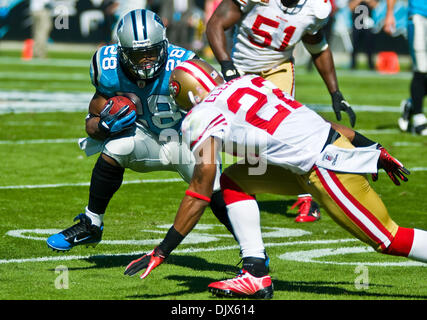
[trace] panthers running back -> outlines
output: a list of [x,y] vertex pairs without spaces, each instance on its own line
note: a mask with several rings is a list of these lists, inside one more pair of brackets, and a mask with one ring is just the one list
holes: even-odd
[[[194,157],[185,145],[180,142],[180,126],[184,115],[176,106],[168,91],[168,83],[171,72],[180,62],[195,57],[195,53],[169,43],[166,37],[166,30],[159,16],[149,10],[139,9],[128,12],[119,22],[117,28],[118,44],[100,47],[93,56],[90,67],[90,77],[96,91],[89,105],[89,111],[86,120],[86,130],[89,137],[80,140],[80,145],[88,156],[101,153],[93,169],[89,193],[89,201],[84,213],[78,215],[74,220],[81,220],[77,224],[47,239],[48,246],[54,250],[67,251],[77,245],[88,244],[95,245],[101,241],[103,229],[103,217],[110,200],[121,185],[125,168],[140,172],[148,172],[160,170],[177,171],[186,182],[190,181],[194,167]],[[137,112],[118,112],[112,115],[107,112],[107,99],[120,94],[131,99],[137,107]],[[221,193],[217,192],[211,207],[222,223],[227,223],[225,208]],[[215,188],[219,192],[219,173]]]
[[141,104],[141,110],[138,110],[137,122],[141,123],[153,133],[159,135],[163,129],[171,129],[179,130],[183,115],[177,108],[169,96],[168,85],[167,85],[170,74],[174,67],[182,61],[193,58],[195,55],[193,52],[171,44],[164,40],[157,50],[161,56],[160,61],[164,67],[156,71],[156,67],[149,68],[146,72],[158,73],[157,77],[153,77],[131,81],[133,77],[127,69],[122,67],[119,61],[117,44],[101,47],[95,54],[92,59],[90,71],[91,80],[96,89],[99,93],[108,97],[119,95],[123,93],[134,93],[140,98]]

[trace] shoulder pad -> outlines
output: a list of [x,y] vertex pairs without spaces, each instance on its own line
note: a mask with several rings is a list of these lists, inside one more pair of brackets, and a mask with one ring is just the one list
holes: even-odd
[[183,61],[188,60],[194,58],[196,54],[192,51],[173,44],[169,44],[168,49],[168,54],[169,58],[174,58],[174,59]]
[[330,0],[311,0],[311,5],[314,11],[314,14],[317,19],[321,19],[322,20],[328,18],[332,10],[332,6]]
[[91,59],[90,66],[90,76],[92,84],[96,87],[98,87],[100,80],[100,59],[99,55],[100,53],[100,49],[98,49],[94,54]]
[[184,119],[181,128],[183,140],[188,146],[190,150],[194,150],[198,148],[198,146],[202,144],[202,142],[211,136],[215,136],[218,132],[222,131],[227,124],[224,115],[217,110],[213,108],[200,108],[201,104],[190,111]]
[[[261,0],[254,0],[256,1],[250,0],[233,0],[234,2],[239,8],[241,12],[246,13],[250,11],[254,6],[261,3]],[[268,5],[268,0],[266,4],[265,2],[264,4],[265,0],[263,0],[263,4],[266,5]]]
[[107,95],[110,95],[115,92],[117,87],[119,83],[117,69],[118,71],[119,64],[117,54],[117,47],[114,45],[110,46],[104,46],[98,49],[93,56],[91,61],[90,70],[90,75],[92,83],[98,91]]

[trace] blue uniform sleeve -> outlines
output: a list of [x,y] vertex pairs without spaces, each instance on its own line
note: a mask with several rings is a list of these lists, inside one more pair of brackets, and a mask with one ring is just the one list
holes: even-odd
[[170,44],[169,43],[168,52],[168,59],[166,63],[166,71],[169,72],[173,70],[178,64],[184,61],[194,58],[196,55],[193,51],[185,49],[181,47]]
[[114,96],[115,92],[119,90],[118,71],[118,67],[117,46],[115,45],[100,47],[95,53],[92,58],[90,66],[90,75],[91,81],[94,87],[101,93],[107,96]]

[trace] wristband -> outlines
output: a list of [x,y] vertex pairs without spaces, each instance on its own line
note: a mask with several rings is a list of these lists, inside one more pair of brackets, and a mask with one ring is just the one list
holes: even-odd
[[220,64],[222,68],[227,69],[235,69],[235,67],[232,61],[230,60],[223,60],[218,62],[220,63]]
[[185,193],[185,194],[194,198],[195,198],[205,201],[209,202],[212,200],[209,197],[202,195],[193,191],[187,189]]
[[364,136],[356,131],[355,130],[355,135],[352,141],[352,144],[356,147],[366,147],[371,146],[376,144],[377,143],[373,141]]
[[172,226],[167,233],[165,237],[158,247],[161,251],[165,258],[179,245],[184,238],[176,229]]

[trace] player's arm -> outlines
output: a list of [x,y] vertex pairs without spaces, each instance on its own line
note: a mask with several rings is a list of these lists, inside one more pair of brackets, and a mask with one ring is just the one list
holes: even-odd
[[332,129],[333,129],[337,131],[342,135],[346,137],[355,147],[367,147],[376,145],[377,143],[371,140],[354,130],[344,125],[337,123],[329,121],[325,119],[325,121],[326,121],[331,124]]
[[[404,175],[409,175],[410,171],[405,168],[402,163],[395,158],[391,156],[387,150],[380,144],[371,140],[358,132],[354,130],[343,125],[331,122],[328,121],[333,129],[340,132],[343,135],[348,138],[351,143],[356,147],[370,147],[378,149],[380,152],[380,156],[378,162],[378,169],[384,169],[388,175],[395,185],[400,185],[399,179],[405,182],[408,181],[407,177]],[[377,173],[372,175],[373,181],[375,181],[379,178]]]
[[386,16],[384,22],[384,31],[388,34],[393,34],[395,29],[396,23],[394,15],[394,8],[396,1],[397,0],[387,0],[387,5]]
[[305,34],[302,39],[305,46],[310,53],[313,59],[315,65],[325,83],[330,94],[338,90],[338,85],[335,68],[331,51],[328,45],[323,33],[320,29],[315,35]]
[[332,53],[321,30],[314,34],[305,34],[302,39],[305,46],[312,56],[313,62],[327,87],[332,99],[332,106],[338,121],[341,121],[341,110],[347,113],[349,117],[351,126],[354,127],[356,119],[356,115],[349,104],[344,98],[339,89]]
[[136,120],[136,112],[132,111],[128,114],[129,106],[124,106],[114,113],[110,113],[114,103],[112,100],[107,101],[108,97],[97,91],[92,98],[89,104],[89,112],[86,118],[86,131],[88,135],[94,139],[103,140],[115,134],[122,132],[130,127]]
[[186,236],[193,228],[197,223],[202,215],[207,205],[212,194],[214,180],[216,175],[217,169],[216,154],[217,156],[216,147],[217,143],[213,137],[211,137],[202,144],[199,149],[199,153],[200,159],[196,160],[197,164],[195,166],[193,176],[189,186],[178,210],[174,223],[174,227],[182,236]]
[[209,137],[198,149],[198,153],[199,157],[196,161],[192,179],[184,197],[181,202],[172,227],[170,228],[162,242],[150,253],[143,256],[131,262],[127,267],[124,274],[132,276],[142,269],[146,269],[141,278],[145,278],[150,272],[164,261],[168,256],[181,242],[189,232],[193,229],[203,214],[205,209],[209,204],[217,168],[216,161],[217,149],[217,143],[213,137]]
[[221,70],[227,82],[234,77],[238,77],[239,75],[232,62],[231,56],[227,50],[227,40],[225,32],[227,30],[239,22],[242,16],[239,6],[232,0],[223,0],[214,11],[206,26],[206,33],[207,39],[215,57],[221,66]]
[[104,107],[108,99],[108,98],[97,91],[93,96],[89,104],[89,111],[88,115],[86,119],[86,131],[89,136],[95,139],[104,140],[108,135],[99,129],[100,114]]

